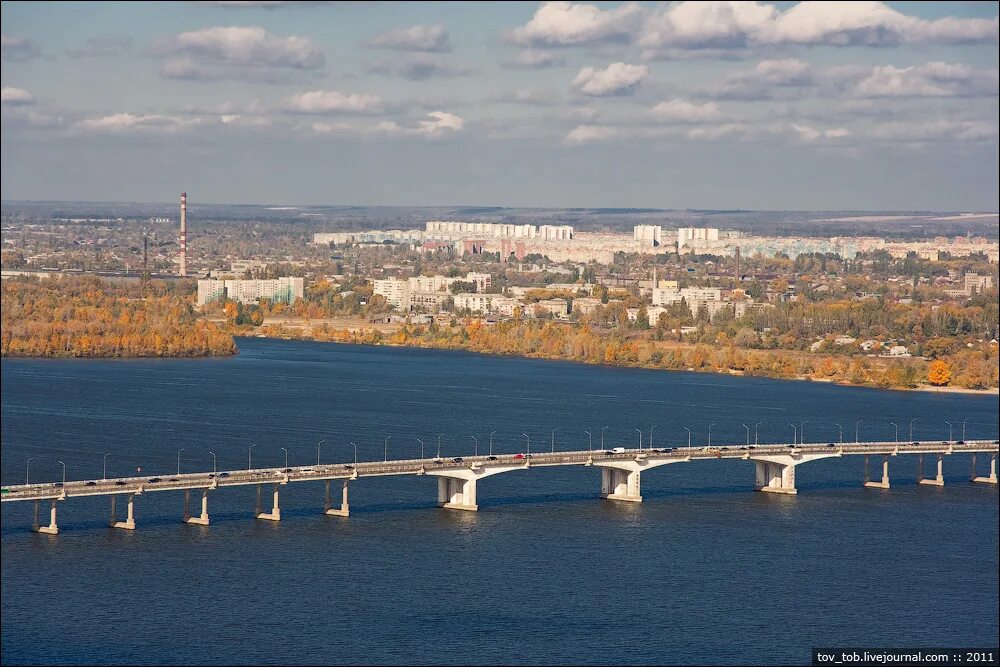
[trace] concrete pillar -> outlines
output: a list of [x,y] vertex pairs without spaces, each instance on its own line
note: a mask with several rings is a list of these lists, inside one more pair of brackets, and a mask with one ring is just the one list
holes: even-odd
[[943,455],[938,455],[937,468],[937,473],[935,479],[925,479],[923,475],[923,455],[920,455],[918,462],[918,484],[923,485],[944,486],[943,471]]
[[325,487],[324,513],[328,515],[345,517],[349,516],[348,489],[348,480],[343,480],[342,497],[341,505],[339,509],[332,508],[331,491],[331,481],[327,479]]
[[208,501],[208,490],[203,490],[201,514],[197,517],[190,516],[190,489],[184,490],[184,501],[183,522],[198,525],[209,525],[209,518],[207,509]]
[[32,527],[32,531],[37,532],[39,531],[40,523],[40,517],[39,519],[40,512],[39,501],[35,499],[34,504],[34,513]]
[[439,477],[438,484],[438,506],[451,509],[457,509],[469,511],[477,511],[477,480],[473,478],[465,479],[446,477]]
[[38,520],[37,515],[38,509],[38,505],[36,500],[36,510],[35,529],[38,533],[55,535],[59,533],[57,522],[57,500],[51,500],[50,519],[50,523],[46,526],[38,525]]
[[888,468],[889,464],[889,457],[885,455],[882,466],[882,477],[881,481],[871,481],[869,471],[869,456],[864,456],[864,487],[871,488],[877,488],[886,489],[890,488]]
[[990,473],[988,477],[984,477],[976,476],[975,471],[975,455],[973,455],[973,460],[972,481],[978,483],[987,483],[996,485],[998,482],[997,473],[996,454],[992,454],[990,464]]
[[279,492],[279,484],[275,483],[273,489],[273,507],[271,513],[265,513],[261,511],[261,485],[258,485],[257,500],[257,509],[256,518],[261,519],[275,521],[280,521]]
[[641,491],[641,473],[637,471],[632,471],[608,467],[602,467],[601,498],[630,502],[642,502]]
[[134,530],[136,526],[134,518],[134,494],[129,494],[127,508],[127,516],[125,521],[118,521],[116,511],[116,494],[112,494],[111,521],[111,527],[129,530]]
[[767,461],[755,461],[756,471],[755,477],[756,481],[755,489],[759,491],[786,494],[798,494],[795,485],[795,464],[785,464]]

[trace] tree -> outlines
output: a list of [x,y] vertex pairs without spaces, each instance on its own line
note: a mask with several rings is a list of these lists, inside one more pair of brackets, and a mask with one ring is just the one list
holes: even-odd
[[946,385],[951,381],[952,373],[950,366],[944,361],[939,359],[932,362],[928,368],[928,381],[935,386],[942,386]]

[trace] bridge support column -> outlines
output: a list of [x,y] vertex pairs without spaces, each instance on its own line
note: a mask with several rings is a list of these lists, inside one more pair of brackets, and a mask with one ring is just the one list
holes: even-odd
[[280,521],[279,492],[279,485],[274,483],[273,494],[273,507],[271,513],[266,513],[262,512],[262,485],[258,485],[257,490],[257,500],[255,518],[259,519],[275,521]]
[[797,494],[795,486],[795,464],[786,464],[768,461],[755,461],[756,469],[756,479],[755,490],[774,493]]
[[57,523],[57,500],[53,499],[51,502],[50,517],[50,521],[48,525],[40,525],[40,521],[39,516],[40,512],[39,501],[35,500],[33,525],[32,530],[37,533],[56,535],[59,531]]
[[877,488],[886,489],[890,488],[889,477],[889,457],[885,455],[882,466],[882,477],[881,481],[871,481],[869,470],[869,456],[864,456],[864,487],[871,488]]
[[438,480],[438,507],[471,511],[478,511],[476,492],[477,481],[473,476],[466,479],[441,476]]
[[601,471],[602,475],[601,482],[601,498],[613,500],[632,502],[642,502],[641,489],[641,473],[637,470],[633,471],[616,468],[603,467]]
[[924,457],[922,454],[918,456],[918,484],[923,485],[944,486],[943,471],[943,455],[938,455],[937,468],[937,476],[933,479],[924,478]]
[[976,454],[972,454],[971,459],[971,468],[970,481],[978,483],[986,483],[996,485],[998,482],[996,466],[997,454],[991,454],[990,467],[990,473],[988,477],[977,476],[976,469]]
[[209,525],[209,517],[207,509],[208,501],[208,490],[203,490],[201,514],[199,517],[192,517],[190,513],[190,489],[184,490],[184,499],[183,522],[186,523],[200,525]]
[[349,517],[348,488],[348,480],[343,480],[342,497],[341,505],[339,509],[332,508],[331,493],[331,480],[326,480],[325,489],[324,512],[327,515]]
[[129,493],[127,507],[127,516],[125,521],[117,521],[116,502],[117,494],[111,494],[111,514],[110,527],[131,530],[135,530],[136,526],[134,518],[134,495]]

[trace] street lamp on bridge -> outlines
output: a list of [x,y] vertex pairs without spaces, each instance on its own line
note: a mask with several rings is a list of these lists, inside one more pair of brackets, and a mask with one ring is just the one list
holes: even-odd
[[952,422],[948,421],[943,422],[947,424],[948,424],[949,428],[949,439],[948,437],[949,442],[953,441],[953,427]]
[[420,444],[421,448],[421,459],[425,459],[424,452],[424,442],[421,438],[416,438]]
[[839,430],[839,443],[843,444],[843,430],[842,426],[839,422],[835,422],[835,425],[837,425]]
[[899,425],[894,422],[890,422],[890,424],[894,426],[895,432],[895,442],[898,443],[898,426]]
[[444,433],[438,435],[438,443],[437,454],[437,458],[441,459],[441,438],[443,437]]
[[806,421],[808,420],[800,422],[799,434],[799,438],[800,444],[805,444],[804,437],[804,424],[809,422]]
[[474,440],[475,444],[474,455],[478,457],[478,439],[476,436],[470,435],[470,439],[471,438]]
[[856,435],[855,444],[859,444],[859,427],[861,422],[862,424],[863,420],[864,419],[860,419],[856,421]]
[[358,452],[357,445],[353,442],[348,443],[351,444],[354,448],[354,461],[355,465],[357,465],[358,459]]
[[653,430],[658,427],[656,426],[658,425],[654,425],[650,427],[649,449],[652,450],[653,448]]
[[325,441],[325,439],[321,439],[317,444],[317,456],[316,465],[320,465],[320,458],[321,446]]
[[493,437],[496,432],[497,431],[492,431],[489,435],[489,455],[493,456]]
[[584,432],[588,435],[588,451],[592,453],[592,436],[591,432],[585,430]]
[[102,479],[105,480],[107,479],[106,475],[107,465],[107,458],[110,454],[111,453],[106,453],[103,458],[103,474]]
[[178,450],[177,455],[177,472],[178,476],[180,474],[181,458],[181,452],[185,451],[185,448],[182,448]]
[[248,470],[252,470],[252,450],[256,445],[256,443],[252,444],[251,444],[248,450]]
[[25,485],[29,485],[29,482],[30,462],[36,457],[30,457],[27,459],[26,466],[26,478]]
[[759,425],[763,424],[765,422],[759,422],[755,424],[754,429],[754,443],[756,447],[758,444],[758,429]]
[[797,438],[797,432],[798,434],[797,427],[793,424],[789,424],[793,429],[793,445],[796,444]]
[[641,436],[642,438],[642,433],[641,429],[637,428],[633,429],[636,430],[639,436],[639,443],[638,448],[641,453],[642,450],[642,443]]
[[529,437],[527,433],[522,433],[527,440],[527,451],[526,456],[530,456],[530,435]]
[[716,425],[717,425],[717,423],[713,423],[709,425],[708,430],[708,446],[711,447],[711,435],[712,427]]
[[558,430],[558,426],[557,428],[553,428],[551,431],[551,452],[554,453],[554,433]]
[[62,465],[62,481],[64,487],[66,480],[66,464],[62,461],[61,460],[57,462]]
[[601,428],[601,449],[603,450],[605,449],[605,445],[604,432],[610,426],[606,426]]
[[965,441],[966,437],[966,423],[969,419],[968,417],[962,420],[962,438],[963,442]]
[[389,436],[384,439],[384,461],[387,462],[387,451],[388,443],[392,436]]
[[284,467],[286,470],[289,466],[288,465],[288,449],[283,446],[279,448],[284,451],[284,459],[285,463]]
[[746,423],[742,424],[746,430],[746,446],[749,447],[750,432],[750,428]]
[[691,448],[691,430],[686,427],[682,427],[687,431],[688,435],[688,450],[692,449]]
[[909,429],[910,441],[913,442],[913,424],[914,422],[919,420],[919,418],[914,418],[910,420],[910,425]]
[[213,458],[213,475],[217,473],[217,460],[215,452],[209,451]]

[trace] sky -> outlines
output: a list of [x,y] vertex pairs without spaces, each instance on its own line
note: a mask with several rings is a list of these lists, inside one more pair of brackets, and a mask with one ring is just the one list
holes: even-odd
[[1,185],[4,200],[171,201],[184,189],[192,202],[321,205],[700,208],[705,209],[998,211],[998,4],[994,2],[608,2],[405,3],[245,2],[2,2]]

